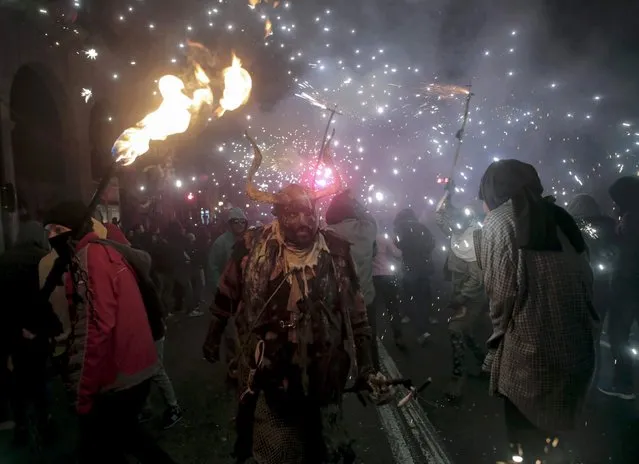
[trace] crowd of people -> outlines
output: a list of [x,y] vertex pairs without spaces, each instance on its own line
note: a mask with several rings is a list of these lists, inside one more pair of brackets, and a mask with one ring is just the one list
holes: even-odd
[[[273,222],[251,225],[241,208],[230,208],[217,235],[204,225],[190,232],[174,221],[163,230],[136,226],[123,233],[117,221],[105,225],[88,217],[82,203],[62,203],[51,210],[42,223],[23,221],[15,245],[0,256],[0,291],[6,300],[1,312],[0,422],[12,416],[17,446],[28,440],[26,406],[33,403],[42,437],[53,436],[46,386],[52,364],[65,383],[80,424],[78,459],[80,463],[120,463],[132,454],[141,462],[174,462],[139,425],[150,417],[149,389],[156,384],[166,404],[162,425],[169,429],[182,419],[182,411],[163,361],[166,321],[178,316],[199,317],[210,310],[211,320],[203,348],[204,358],[216,364],[225,353],[238,395],[235,459],[265,464],[354,462],[355,454],[341,419],[341,401],[349,375],[376,405],[388,403],[393,392],[381,371],[376,341],[381,326],[390,328],[396,347],[405,351],[409,335],[419,346],[428,344],[433,324],[447,324],[452,356],[447,399],[460,400],[468,374],[490,378],[489,392],[504,399],[504,419],[515,462],[546,462],[549,450],[547,439],[574,428],[592,383],[604,394],[625,400],[634,400],[633,361],[628,345],[630,331],[639,314],[639,177],[622,177],[608,189],[619,221],[605,215],[592,196],[578,194],[564,210],[547,196],[534,166],[513,159],[492,163],[483,176],[478,195],[484,209],[455,205],[455,186],[449,183],[435,213],[435,221],[448,241],[443,277],[451,283],[445,308],[435,314],[433,290],[435,236],[411,209],[400,210],[386,229],[348,189],[332,196],[322,224],[315,203],[335,191],[315,191],[293,184],[274,194],[259,191],[249,180],[248,197],[273,205]],[[613,383],[598,382],[599,338],[606,331],[615,363]],[[475,328],[484,321],[493,325],[489,340],[481,339]],[[466,353],[470,353],[477,368],[469,371]]]

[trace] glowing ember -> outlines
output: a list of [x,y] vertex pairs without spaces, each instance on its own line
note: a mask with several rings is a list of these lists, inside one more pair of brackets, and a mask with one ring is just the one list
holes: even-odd
[[267,18],[265,22],[265,38],[267,38],[271,35],[273,34],[272,24],[271,20]]
[[224,91],[219,103],[220,106],[216,112],[219,117],[225,112],[234,110],[238,108],[248,100],[252,87],[252,80],[250,74],[241,66],[241,62],[239,58],[233,54],[232,66],[223,69],[224,85]]
[[[116,141],[112,149],[116,162],[125,165],[131,165],[136,158],[146,153],[149,149],[151,140],[161,141],[172,135],[185,132],[190,126],[192,116],[197,114],[204,104],[213,105],[213,94],[209,86],[210,80],[202,68],[196,62],[194,76],[199,86],[193,93],[192,99],[184,93],[185,85],[183,81],[174,75],[165,75],[157,82],[163,101],[157,109],[146,116],[134,126],[125,130]],[[234,110],[246,102],[250,94],[251,86],[251,78],[247,71],[241,68],[240,60],[234,56],[233,65],[223,71],[225,87],[218,114],[220,116],[226,111]]]
[[467,95],[470,93],[470,89],[466,87],[454,85],[438,84],[433,83],[425,86],[425,91],[429,93],[437,96],[443,98],[453,98],[460,95]]

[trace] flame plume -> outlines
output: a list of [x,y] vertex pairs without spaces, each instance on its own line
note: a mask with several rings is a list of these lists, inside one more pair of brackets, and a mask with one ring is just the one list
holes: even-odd
[[219,107],[216,113],[218,117],[223,115],[227,111],[232,111],[238,108],[248,100],[252,87],[252,80],[250,74],[241,66],[241,62],[239,58],[233,54],[232,66],[223,69],[224,87],[223,95],[219,102]]
[[[124,165],[130,165],[140,156],[148,152],[152,140],[161,141],[172,135],[183,133],[189,128],[193,116],[198,114],[204,105],[212,105],[214,101],[213,93],[210,87],[210,80],[200,65],[195,63],[194,77],[198,85],[191,98],[184,93],[185,85],[181,79],[173,75],[166,75],[159,79],[158,86],[162,101],[158,108],[147,115],[134,126],[127,129],[118,137],[113,146],[112,151],[117,163]],[[226,111],[231,111],[237,109],[248,100],[251,91],[252,81],[249,73],[241,67],[241,62],[234,54],[232,65],[223,71],[224,87],[223,96],[219,103],[220,107],[216,113],[219,117]]]

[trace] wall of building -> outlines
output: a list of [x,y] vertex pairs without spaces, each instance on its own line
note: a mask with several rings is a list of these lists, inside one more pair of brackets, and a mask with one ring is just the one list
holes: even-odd
[[[93,102],[86,102],[81,96],[82,89],[90,82],[94,88],[101,85],[99,74],[86,63],[86,57],[80,56],[82,32],[69,29],[70,40],[56,43],[50,34],[50,24],[19,12],[0,9],[0,41],[3,45],[3,52],[0,56],[0,81],[1,149],[0,179],[3,184],[15,184],[23,212],[35,218],[59,201],[70,200],[88,201],[95,185],[92,170],[90,130]],[[3,212],[2,233],[5,244],[11,242],[17,231],[17,214]]]

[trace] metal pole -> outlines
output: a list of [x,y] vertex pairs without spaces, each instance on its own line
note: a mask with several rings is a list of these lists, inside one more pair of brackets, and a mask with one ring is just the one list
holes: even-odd
[[[40,295],[43,301],[48,301],[51,295],[59,283],[71,262],[71,254],[62,250],[56,250],[58,256],[40,291]],[[119,165],[117,162],[113,161],[105,175],[101,179],[87,208],[84,219],[77,230],[72,231],[72,235],[71,240],[77,240],[81,238],[79,235],[82,231],[85,223],[91,220],[97,206],[116,171]],[[61,246],[69,246],[68,243]]]
[[456,134],[458,141],[454,158],[450,173],[450,179],[453,177],[460,153],[462,142],[463,144],[463,138],[468,119],[469,113],[469,107],[471,99],[474,95],[470,90],[471,86],[468,86],[469,91],[466,98],[464,114],[461,128],[460,128]]
[[333,119],[334,119],[335,114],[340,114],[337,110],[337,106],[336,106],[330,110],[330,115],[324,134],[322,141],[321,148],[319,152],[317,162],[315,168],[313,182],[313,188],[315,188],[317,172],[321,163],[328,136],[328,132]]

